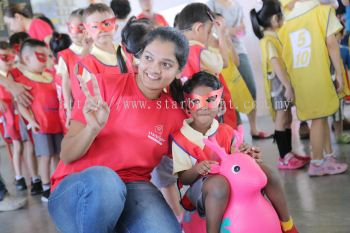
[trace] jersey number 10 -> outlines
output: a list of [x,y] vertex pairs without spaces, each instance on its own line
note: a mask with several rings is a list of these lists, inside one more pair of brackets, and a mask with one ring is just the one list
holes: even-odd
[[293,68],[298,69],[296,68],[301,68],[308,67],[310,63],[311,57],[311,35],[309,31],[305,29],[301,29],[290,34],[290,39],[292,47],[293,53]]

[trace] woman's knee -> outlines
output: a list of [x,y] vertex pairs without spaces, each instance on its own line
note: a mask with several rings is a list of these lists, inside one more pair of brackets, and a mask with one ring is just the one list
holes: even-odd
[[204,196],[205,197],[209,195],[214,198],[218,200],[227,200],[230,194],[230,187],[228,182],[225,177],[218,175],[214,175],[216,176],[209,177],[204,183],[202,189]]

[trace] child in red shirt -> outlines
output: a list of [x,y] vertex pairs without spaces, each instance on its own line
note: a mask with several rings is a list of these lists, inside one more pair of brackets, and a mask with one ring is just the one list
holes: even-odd
[[113,40],[114,33],[116,29],[116,19],[114,13],[110,7],[102,3],[95,4],[90,4],[90,6],[84,10],[83,19],[85,28],[88,35],[93,41],[93,44],[90,53],[79,62],[79,74],[81,74],[83,81],[86,82],[91,79],[91,74],[109,73],[118,74],[126,72],[120,64],[122,54],[117,52],[117,46],[114,45]]
[[57,74],[61,77],[62,85],[62,95],[64,103],[64,108],[66,115],[66,122],[68,126],[70,120],[71,112],[71,107],[74,101],[79,95],[80,91],[80,87],[79,82],[76,77],[75,71],[75,67],[79,61],[83,57],[90,52],[91,43],[90,42],[91,40],[86,37],[85,28],[83,24],[82,18],[83,14],[83,9],[77,9],[72,12],[69,17],[67,25],[68,27],[68,33],[70,37],[72,42],[69,48],[63,50],[58,52],[57,57],[58,60],[56,70]]
[[39,173],[42,179],[44,192],[42,196],[42,201],[46,202],[50,193],[50,168],[51,160],[57,163],[60,150],[60,144],[63,137],[59,114],[59,102],[57,96],[56,89],[53,76],[49,73],[45,71],[48,59],[48,51],[44,42],[33,39],[28,39],[22,44],[21,51],[21,59],[23,62],[23,75],[17,78],[17,81],[27,86],[32,87],[30,91],[33,97],[33,100],[31,106],[27,108],[20,104],[19,109],[20,113],[28,123],[28,127],[32,128],[32,133],[34,142],[36,155],[39,159]]
[[169,25],[163,16],[159,14],[153,12],[152,7],[152,0],[139,0],[140,6],[142,10],[142,13],[136,17],[139,19],[144,18],[146,18],[152,21],[153,25],[157,27],[162,26],[164,27]]

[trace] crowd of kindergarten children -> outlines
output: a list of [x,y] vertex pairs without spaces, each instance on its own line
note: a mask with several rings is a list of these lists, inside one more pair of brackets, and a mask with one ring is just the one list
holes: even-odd
[[[243,10],[238,0],[210,0],[206,3],[192,3],[187,5],[174,17],[174,27],[170,27],[164,17],[154,12],[151,0],[138,0],[143,12],[137,17],[129,17],[131,9],[128,0],[112,0],[109,6],[96,2],[83,9],[75,9],[67,18],[67,34],[58,32],[46,16],[34,17],[24,4],[12,4],[4,11],[4,20],[11,34],[7,41],[0,41],[0,88],[1,134],[13,164],[16,190],[27,190],[27,185],[22,168],[22,160],[26,163],[30,177],[31,195],[41,195],[41,200],[48,203],[49,214],[59,232],[181,232],[184,208],[195,208],[200,216],[205,217],[207,233],[219,232],[223,216],[229,200],[230,187],[226,179],[219,175],[210,175],[210,168],[220,162],[220,158],[204,144],[204,139],[214,139],[229,154],[235,152],[235,130],[241,123],[239,113],[248,115],[251,136],[255,139],[275,138],[279,154],[277,168],[291,170],[309,166],[307,173],[311,176],[343,174],[349,166],[345,163],[338,162],[332,148],[328,117],[332,116],[337,143],[350,143],[350,135],[343,133],[344,99],[350,94],[347,75],[350,68],[349,39],[335,10],[339,5],[337,1],[299,0],[262,0],[249,13],[254,33],[260,41],[262,67],[266,100],[275,125],[273,136],[258,130],[256,126],[256,89],[252,69],[242,39],[246,32]],[[284,194],[277,177],[262,161],[259,148],[243,143],[238,150],[253,157],[266,175],[268,181],[264,191],[281,221],[281,233],[298,233],[288,209]],[[298,120],[305,122],[310,121],[310,135],[311,155],[298,155],[292,149],[292,110],[295,105]],[[15,198],[8,194],[4,183],[0,178],[0,212],[24,207],[27,198]],[[183,197],[179,196],[178,181],[188,188]]]

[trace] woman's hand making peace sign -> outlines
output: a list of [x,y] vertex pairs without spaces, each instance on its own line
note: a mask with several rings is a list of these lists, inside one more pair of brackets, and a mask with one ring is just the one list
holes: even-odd
[[[100,89],[96,77],[93,75],[91,75],[91,79],[93,88],[94,96],[92,96],[87,86],[87,82],[80,81],[81,88],[83,92],[86,97],[86,100],[83,109],[83,113],[85,117],[87,126],[91,128],[94,132],[98,133],[103,129],[107,122],[109,117],[110,109],[107,103],[102,99]],[[82,80],[81,77],[78,77],[79,80]]]

